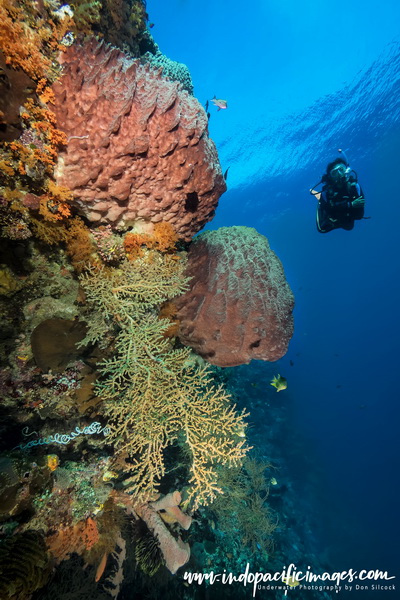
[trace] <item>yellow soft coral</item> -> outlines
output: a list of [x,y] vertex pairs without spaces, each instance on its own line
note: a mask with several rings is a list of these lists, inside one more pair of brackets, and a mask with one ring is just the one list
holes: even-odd
[[[18,142],[4,143],[0,149],[0,159],[2,184],[10,189],[25,189],[34,182],[35,193],[40,194],[40,188],[48,188],[54,171],[59,146],[66,143],[65,134],[57,129],[55,115],[48,109],[47,104],[53,102],[54,96],[50,86],[61,72],[57,59],[60,45],[71,24],[71,19],[66,13],[63,18],[54,14],[55,6],[48,3],[38,3],[34,0],[0,0],[0,51],[6,64],[16,70],[21,70],[36,83],[36,94],[26,100],[20,115],[23,133]],[[42,213],[47,219],[57,220],[70,215],[68,203],[46,190],[41,208]]]
[[159,222],[154,225],[152,233],[126,233],[124,240],[124,246],[127,256],[132,260],[143,255],[141,247],[145,246],[149,249],[154,249],[164,253],[175,249],[178,237],[172,225],[166,222]]
[[0,4],[0,49],[4,55],[6,64],[23,70],[32,79],[38,82],[42,79],[54,78],[55,75],[52,52],[56,52],[71,23],[70,19],[65,18],[56,23],[46,10],[38,10],[38,4],[32,0],[26,0],[19,2],[12,0],[3,0]]
[[100,260],[95,251],[95,247],[91,236],[90,231],[84,223],[79,217],[74,217],[68,224],[66,236],[65,240],[66,244],[66,251],[75,270],[79,273],[89,267],[98,268],[100,264]]
[[79,217],[76,216],[65,221],[57,220],[42,220],[34,218],[31,219],[33,229],[36,237],[46,244],[53,245],[63,243],[72,265],[77,272],[80,273],[87,268],[97,269],[101,262],[97,254],[89,229]]
[[44,25],[43,20],[39,17],[36,31],[28,26],[26,16],[22,8],[18,7],[16,3],[11,0],[3,0],[0,6],[0,49],[4,53],[6,64],[16,68],[20,68],[30,77],[36,81],[43,77],[45,73],[49,71],[51,64],[51,60],[42,53],[42,41],[40,33],[41,29]]
[[178,237],[173,227],[170,223],[166,222],[162,222],[154,224],[153,238],[153,242],[152,247],[159,250],[163,252],[174,249],[178,240]]
[[124,238],[123,243],[125,252],[127,256],[131,261],[143,255],[142,245],[144,245],[144,236],[141,234],[131,233],[127,233]]

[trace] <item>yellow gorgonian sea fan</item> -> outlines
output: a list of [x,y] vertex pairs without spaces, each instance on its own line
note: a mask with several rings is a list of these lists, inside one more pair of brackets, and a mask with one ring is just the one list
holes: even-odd
[[146,257],[137,259],[134,263],[127,261],[116,269],[106,269],[83,276],[81,282],[87,297],[98,316],[88,320],[88,341],[100,340],[106,329],[114,325],[115,336],[112,357],[97,364],[100,377],[96,387],[96,394],[104,400],[103,407],[111,432],[107,439],[114,444],[117,456],[127,456],[125,485],[127,490],[134,495],[136,500],[145,502],[153,499],[166,472],[165,456],[174,444],[183,448],[189,476],[186,485],[186,501],[193,510],[212,501],[222,491],[219,485],[219,465],[239,466],[248,449],[245,442],[245,413],[236,411],[229,396],[223,388],[215,385],[207,369],[194,365],[189,359],[191,352],[189,348],[175,348],[172,340],[163,335],[170,326],[169,320],[158,318],[158,309],[161,303],[183,292],[187,285],[184,275],[185,260],[175,261],[166,255],[151,250]]

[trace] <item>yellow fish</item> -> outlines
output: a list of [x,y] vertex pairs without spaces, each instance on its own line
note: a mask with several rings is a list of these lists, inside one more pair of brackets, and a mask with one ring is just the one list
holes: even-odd
[[298,580],[296,580],[292,575],[291,577],[287,577],[282,580],[284,584],[288,585],[290,587],[296,587],[301,584],[300,583]]
[[118,473],[117,473],[113,471],[105,471],[105,473],[103,475],[102,480],[106,482],[110,481],[110,480],[118,477]]
[[51,454],[46,456],[47,463],[47,467],[53,472],[56,470],[59,465],[59,458],[58,456],[54,454]]
[[237,430],[236,431],[236,435],[239,437],[244,438],[245,436],[245,431],[244,426],[239,426]]
[[271,485],[275,485],[274,486],[278,484],[278,483],[275,477],[272,477],[270,481]]
[[275,375],[270,383],[270,385],[271,385],[276,388],[277,392],[284,390],[287,388],[287,381],[285,378],[278,374],[276,377]]

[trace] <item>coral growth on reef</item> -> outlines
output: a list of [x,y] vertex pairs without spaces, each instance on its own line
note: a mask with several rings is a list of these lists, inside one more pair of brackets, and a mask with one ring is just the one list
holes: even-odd
[[186,501],[194,508],[212,501],[221,490],[218,484],[218,465],[238,465],[246,453],[243,414],[236,413],[224,391],[213,384],[206,370],[189,364],[189,349],[174,349],[170,339],[163,335],[171,323],[154,315],[154,307],[182,292],[188,286],[183,274],[184,262],[150,250],[143,258],[121,264],[118,270],[98,271],[84,275],[81,279],[91,310],[85,343],[101,340],[117,324],[119,331],[113,344],[114,352],[112,358],[102,361],[98,366],[101,377],[97,385],[97,393],[104,403],[104,411],[108,418],[111,431],[109,438],[113,442],[119,457],[127,457],[123,472],[130,475],[125,481],[126,488],[140,501],[152,501],[166,472],[165,455],[168,448],[176,444],[184,447],[189,459],[189,486],[186,492]]
[[[144,0],[78,0],[69,6],[58,0],[3,0],[0,4],[0,312],[3,328],[0,338],[0,597],[9,600],[32,598],[117,598],[124,585],[143,586],[143,596],[154,597],[154,587],[163,579],[183,597],[181,581],[170,576],[189,561],[201,563],[191,548],[211,535],[213,514],[225,528],[232,546],[238,534],[249,549],[269,550],[275,524],[265,503],[267,488],[251,483],[250,466],[242,467],[249,449],[246,438],[248,411],[224,388],[221,370],[210,367],[176,337],[180,326],[182,341],[196,347],[197,329],[185,321],[198,300],[212,312],[221,308],[221,286],[234,304],[227,303],[219,333],[214,320],[198,311],[204,327],[208,319],[214,339],[221,335],[232,360],[237,337],[225,337],[229,328],[235,333],[239,318],[247,320],[251,331],[243,343],[253,346],[242,362],[265,356],[264,341],[268,338],[270,357],[282,351],[290,336],[291,298],[279,262],[262,237],[252,234],[250,251],[241,227],[217,243],[204,235],[192,244],[187,265],[187,243],[209,221],[226,186],[203,108],[193,96],[188,68],[163,56],[151,37]],[[202,339],[197,351],[210,359],[214,347]],[[208,251],[213,244],[220,262],[214,263]],[[250,311],[243,310],[242,295],[247,294]],[[221,357],[221,343],[214,354]]]
[[171,223],[180,238],[188,240],[212,218],[220,196],[226,189],[214,144],[208,137],[206,113],[197,100],[181,89],[179,84],[168,80],[148,64],[144,65],[103,43],[92,41],[85,44],[72,46],[62,55],[63,77],[53,85],[57,123],[66,135],[67,147],[60,153],[56,176],[57,183],[72,190],[74,199],[72,203],[93,223],[110,223],[114,227],[127,229],[139,221],[155,223],[162,221]]
[[34,591],[42,588],[49,578],[51,570],[50,558],[46,550],[43,538],[38,532],[26,532],[0,543],[0,597],[5,600],[8,599],[16,599],[21,600],[25,598],[29,598]]
[[[278,524],[278,517],[268,506],[267,501],[270,487],[264,472],[271,467],[271,464],[246,457],[242,468],[225,471],[222,483],[225,494],[217,497],[211,508],[226,535],[228,544],[236,539],[238,530],[241,532],[243,545],[249,547],[253,555],[262,551],[269,552],[273,545],[273,534]],[[241,509],[237,510],[238,505]]]
[[145,60],[157,69],[162,68],[162,75],[174,81],[181,83],[184,89],[193,95],[193,86],[191,76],[189,70],[185,64],[173,61],[164,55],[160,50],[157,44],[153,44],[151,51],[148,51],[144,56]]
[[181,324],[179,338],[215,366],[232,366],[248,363],[253,359],[276,361],[285,354],[293,332],[293,320],[292,313],[294,302],[293,295],[286,280],[281,262],[269,246],[267,239],[251,227],[230,227],[204,233],[195,239],[188,253],[187,276],[192,278],[189,291],[177,300],[178,311],[177,317]]
[[151,37],[146,25],[147,19],[146,4],[145,0],[98,0],[96,4],[101,4],[101,8],[98,21],[93,27],[94,32],[100,31],[105,41],[128,52],[131,56],[138,57],[143,53],[143,49],[151,42]]
[[176,490],[152,502],[144,503],[133,502],[131,496],[123,492],[113,492],[112,496],[119,505],[124,506],[126,510],[142,520],[134,530],[137,543],[135,553],[138,563],[145,573],[154,575],[162,564],[164,564],[173,575],[182,566],[187,563],[190,557],[190,549],[189,544],[183,542],[181,538],[172,535],[166,524],[178,523],[183,530],[188,530],[192,522],[192,517],[184,513],[179,506],[182,500],[180,492]]

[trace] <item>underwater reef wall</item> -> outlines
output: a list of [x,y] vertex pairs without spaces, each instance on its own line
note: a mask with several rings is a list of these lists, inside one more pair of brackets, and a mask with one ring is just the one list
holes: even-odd
[[63,75],[53,86],[56,100],[54,109],[59,127],[67,135],[67,147],[60,152],[56,176],[57,183],[73,191],[73,204],[93,223],[111,223],[113,228],[126,229],[140,223],[156,223],[162,221],[171,223],[180,238],[188,241],[212,218],[220,196],[226,189],[214,143],[208,136],[207,116],[201,104],[178,84],[162,76],[162,70],[129,58],[121,51],[106,44],[93,40],[82,45],[74,44],[62,55]]
[[[237,408],[218,371],[178,343],[175,298],[188,290],[186,246],[178,241],[190,239],[212,217],[219,198],[226,188],[213,142],[209,139],[206,112],[192,95],[188,68],[164,57],[151,39],[144,0],[99,1],[60,6],[59,0],[1,0],[0,5],[0,97],[0,177],[0,317],[4,324],[0,344],[1,435],[0,479],[0,599],[23,599],[112,598],[134,594],[141,597],[185,597],[188,591],[181,577],[170,578],[190,560],[190,568],[200,572],[213,564],[220,570],[229,556],[235,560],[262,551],[267,560],[276,523],[266,502],[270,482],[262,475],[269,466],[246,458],[251,449],[246,440],[248,411]],[[227,255],[214,268],[231,269],[231,278],[219,277],[228,288],[241,274],[234,263],[243,246],[245,261],[257,260],[246,246],[246,228],[232,228],[220,242]],[[96,34],[134,54],[129,58],[122,51],[93,39],[83,44],[80,40]],[[228,306],[225,331],[235,326],[236,311]],[[235,352],[235,341],[226,337],[226,346]],[[239,249],[227,248],[234,239]],[[256,252],[265,252],[265,240]],[[214,338],[219,326],[212,322]]]
[[276,361],[286,353],[293,331],[293,317],[294,297],[285,278],[282,263],[270,248],[267,239],[252,228],[240,226],[222,228],[201,234],[192,242],[188,255],[188,264],[186,275],[192,278],[190,290],[177,300],[180,329],[179,336],[182,342],[191,347],[211,364],[224,367],[249,363],[253,359]]

